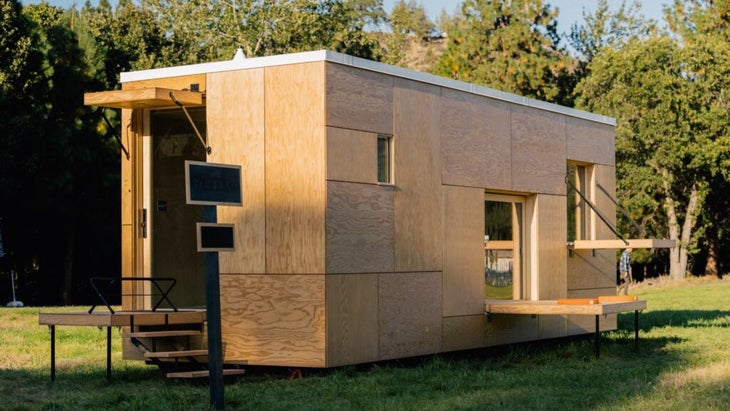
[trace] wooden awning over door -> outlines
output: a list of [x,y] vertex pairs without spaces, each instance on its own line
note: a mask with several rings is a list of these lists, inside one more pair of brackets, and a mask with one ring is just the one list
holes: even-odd
[[156,87],[150,87],[146,88],[88,93],[84,93],[84,104],[91,106],[98,106],[110,108],[122,108],[131,109],[168,107],[177,105],[174,100],[185,106],[198,106],[203,104],[204,94],[200,92],[189,91],[185,90],[178,90]]

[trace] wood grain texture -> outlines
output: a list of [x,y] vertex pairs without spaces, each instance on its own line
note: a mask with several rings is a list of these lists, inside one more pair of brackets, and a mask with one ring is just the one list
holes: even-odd
[[376,184],[378,179],[377,146],[378,134],[332,127],[327,127],[327,179],[333,180]]
[[483,189],[452,186],[443,186],[443,245],[444,249],[443,264],[443,281],[444,293],[443,300],[445,317],[483,314],[484,264],[484,193]]
[[567,159],[574,161],[612,166],[615,165],[615,127],[611,125],[603,124],[573,117],[566,117],[567,127]]
[[537,233],[536,244],[537,260],[538,296],[539,300],[563,298],[567,297],[567,251],[565,246],[567,239],[567,201],[565,196],[538,195],[536,203],[537,211]]
[[350,274],[348,275],[326,275],[326,295],[327,353],[327,367],[378,361],[378,274]]
[[423,271],[442,271],[442,237],[440,129],[439,112],[440,92],[439,88],[408,80],[396,79],[396,88],[394,94],[395,129],[394,146],[394,169],[396,190],[395,195],[395,261],[396,271],[402,272]]
[[538,318],[528,315],[490,315],[486,324],[485,335],[485,346],[494,346],[520,342],[538,340]]
[[361,273],[392,272],[394,268],[394,242],[393,187],[385,186],[328,181],[327,188],[326,247],[326,273]]
[[567,269],[567,286],[569,291],[573,291],[585,289],[607,288],[616,286],[617,276],[616,272],[617,264],[617,250],[609,249],[611,250],[573,250],[572,256],[568,258]]
[[[568,331],[568,335],[575,335],[595,332],[595,317],[588,316],[584,316],[569,315],[567,321]],[[569,291],[569,298],[596,298],[605,295],[616,295],[616,286],[612,287]],[[615,330],[617,327],[617,314],[609,314],[608,316],[599,316],[599,329],[602,331]]]
[[325,340],[325,275],[220,275],[221,301],[221,323],[225,359],[233,361],[246,361],[252,365],[322,367],[326,365]]
[[179,90],[190,89],[192,84],[198,84],[200,93],[206,91],[206,74],[196,74],[194,75],[188,75],[157,79],[144,80],[122,83],[122,89],[125,90],[137,89],[151,87],[160,87]]
[[266,273],[321,274],[325,271],[326,142],[324,122],[324,62],[317,62],[266,68],[265,76],[266,160],[265,166],[266,196]]
[[510,104],[457,90],[443,89],[441,100],[442,156],[443,183],[449,184],[483,188],[507,190],[511,188],[511,170]]
[[538,339],[543,339],[558,338],[566,336],[568,330],[567,315],[538,315]]
[[150,88],[133,89],[88,93],[84,94],[84,105],[114,108],[122,108],[133,109],[150,108],[175,107],[175,102],[171,99],[171,94],[181,104],[185,106],[200,106],[203,102],[203,94],[199,92],[176,90],[158,87],[148,87]]
[[487,321],[486,317],[483,313],[478,315],[460,316],[443,318],[443,338],[441,352],[472,349],[483,347],[485,340],[485,332]]
[[393,135],[393,77],[388,75],[333,63],[326,63],[326,125],[330,126]]
[[208,74],[207,111],[207,140],[212,149],[212,154],[208,156],[208,162],[241,165],[243,207],[219,206],[217,210],[218,222],[235,224],[234,232],[236,248],[234,252],[219,253],[220,273],[265,273],[265,236],[266,232],[265,209],[265,173],[264,82],[264,69],[253,69]]
[[519,106],[512,104],[511,109],[512,160],[512,189],[521,192],[539,193],[565,195],[566,191],[565,177],[566,161],[566,135],[565,115],[543,111],[535,108]]
[[411,273],[379,274],[379,348],[380,360],[399,358],[435,353],[441,351],[442,331],[442,276],[440,272],[421,272]]

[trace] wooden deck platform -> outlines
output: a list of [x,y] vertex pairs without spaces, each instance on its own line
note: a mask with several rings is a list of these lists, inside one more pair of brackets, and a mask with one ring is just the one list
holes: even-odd
[[485,314],[489,316],[495,314],[526,315],[595,315],[595,349],[596,357],[600,356],[600,333],[599,320],[600,316],[630,311],[634,311],[635,346],[638,350],[639,330],[639,312],[647,308],[647,302],[631,296],[605,296],[594,299],[571,299],[549,300],[485,300]]
[[39,313],[39,325],[95,326],[99,327],[106,326],[163,325],[198,323],[205,321],[206,317],[205,310],[158,310],[154,311],[117,311],[113,314],[109,312],[73,312]]

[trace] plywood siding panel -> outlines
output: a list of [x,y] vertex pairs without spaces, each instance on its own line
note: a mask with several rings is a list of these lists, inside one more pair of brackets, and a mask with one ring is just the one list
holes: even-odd
[[347,275],[326,275],[327,321],[327,367],[378,361],[378,274],[349,274]]
[[377,142],[378,134],[332,127],[327,127],[327,179],[333,180],[353,182],[370,183],[374,184],[378,182],[377,167]]
[[396,89],[394,93],[395,133],[394,141],[395,207],[395,259],[396,271],[438,271],[442,270],[441,199],[441,173],[439,104],[440,98],[439,88],[408,80],[396,79]]
[[226,361],[246,361],[252,365],[325,367],[325,275],[227,275],[223,274],[220,279],[221,299],[221,324],[223,339],[224,357]]
[[[190,89],[192,84],[198,84],[199,90],[201,93],[206,91],[206,74],[196,74],[194,75],[190,75],[148,80],[144,80],[122,83],[122,89],[127,90],[137,89],[151,87],[157,87],[177,90]],[[175,104],[171,102],[171,106],[175,106]]]
[[324,259],[326,184],[325,160],[326,136],[324,124],[324,62],[309,63],[266,68],[265,76],[266,160],[265,166],[266,182],[266,272],[271,273],[324,273],[325,267]]
[[583,119],[572,117],[567,117],[567,156],[568,160],[589,163],[607,165],[611,166],[615,165],[615,126],[598,123]]
[[565,196],[538,195],[536,203],[537,212],[537,236],[536,240],[537,258],[538,298],[542,300],[565,298],[567,294],[567,250],[566,246],[567,236],[567,201]]
[[381,360],[421,355],[439,352],[441,348],[442,334],[442,276],[440,272],[421,272],[411,273],[379,274],[379,352]]
[[326,230],[326,269],[328,273],[355,273],[392,272],[394,267],[393,187],[331,181],[328,184]]
[[617,251],[612,249],[607,250],[574,250],[572,254],[568,259],[568,290],[576,290],[615,287],[617,278],[616,270],[617,266]]
[[443,315],[447,317],[480,314],[484,311],[484,190],[475,188],[448,186],[443,186],[443,234],[444,260],[443,265],[444,309]]
[[486,317],[483,313],[478,315],[451,317],[445,317],[443,320],[443,339],[441,352],[472,349],[483,347],[485,339]]
[[327,107],[326,124],[330,126],[393,135],[393,77],[387,75],[332,63],[326,63],[327,80],[326,93]]
[[511,189],[511,170],[510,104],[457,90],[443,89],[441,101],[442,140],[443,160],[443,183],[447,184],[506,190]]
[[241,165],[243,200],[243,207],[218,206],[217,212],[218,222],[235,224],[235,235],[236,251],[219,253],[220,273],[265,273],[265,214],[264,125],[264,69],[254,69],[208,74],[207,109],[207,140],[213,151],[208,157],[209,162],[237,165]]
[[551,194],[566,194],[565,178],[566,160],[566,133],[565,116],[560,114],[542,111],[535,108],[519,106],[512,104],[511,109],[512,158],[512,189],[516,191]]
[[566,336],[568,328],[567,316],[563,315],[538,315],[538,338],[543,339],[558,338]]
[[538,319],[530,315],[504,315],[494,314],[489,316],[486,326],[485,335],[485,345],[489,346],[493,346],[534,340],[538,339]]

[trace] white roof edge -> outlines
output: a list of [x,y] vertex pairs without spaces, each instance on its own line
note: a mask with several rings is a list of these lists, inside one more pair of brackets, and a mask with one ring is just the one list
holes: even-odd
[[120,73],[120,79],[122,83],[188,75],[211,73],[265,67],[322,61],[327,61],[385,74],[488,97],[503,101],[566,115],[587,120],[616,126],[616,119],[606,116],[521,96],[460,81],[377,62],[336,52],[324,50],[306,52],[215,62]]

